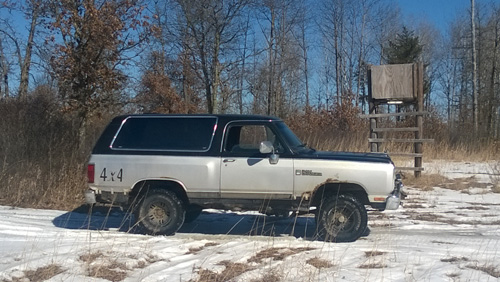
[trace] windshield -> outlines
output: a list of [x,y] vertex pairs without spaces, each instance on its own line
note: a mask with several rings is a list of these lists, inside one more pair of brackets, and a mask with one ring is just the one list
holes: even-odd
[[305,143],[302,142],[293,132],[293,131],[288,128],[284,122],[277,122],[276,125],[286,142],[294,152],[298,152],[314,150],[312,148],[308,148]]

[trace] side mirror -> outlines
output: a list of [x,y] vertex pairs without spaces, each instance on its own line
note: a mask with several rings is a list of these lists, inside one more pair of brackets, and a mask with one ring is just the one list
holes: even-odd
[[274,149],[274,148],[271,142],[269,141],[261,141],[259,149],[260,153],[265,154],[273,153]]
[[277,164],[279,161],[279,155],[274,153],[274,148],[272,142],[268,141],[261,141],[259,149],[260,153],[265,154],[271,154],[269,157],[269,163],[273,165],[273,164]]

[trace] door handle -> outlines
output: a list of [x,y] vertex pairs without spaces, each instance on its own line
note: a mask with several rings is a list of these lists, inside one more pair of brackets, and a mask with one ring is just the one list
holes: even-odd
[[235,159],[225,159],[224,158],[223,163],[234,162],[235,162]]

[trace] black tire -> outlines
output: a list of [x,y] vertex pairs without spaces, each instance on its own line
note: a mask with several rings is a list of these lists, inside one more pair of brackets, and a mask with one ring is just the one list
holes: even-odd
[[325,199],[319,209],[316,220],[318,235],[320,239],[330,242],[350,242],[355,241],[364,234],[367,227],[368,216],[365,207],[354,197],[350,195],[339,195],[337,196],[329,197]]
[[186,223],[190,223],[197,219],[202,212],[203,208],[197,205],[191,205],[186,209],[184,222]]
[[185,214],[184,206],[181,200],[171,191],[158,189],[153,189],[146,194],[136,210],[135,217],[138,224],[146,233],[151,234],[172,235],[181,228],[184,222]]

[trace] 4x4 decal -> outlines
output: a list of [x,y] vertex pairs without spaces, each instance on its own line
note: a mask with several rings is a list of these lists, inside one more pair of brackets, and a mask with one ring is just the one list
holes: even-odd
[[102,181],[115,181],[115,176],[118,182],[118,179],[121,183],[123,179],[123,169],[121,169],[117,172],[110,172],[110,176],[111,178],[110,180],[106,180],[110,177],[107,176],[107,169],[105,168],[104,167],[100,175],[100,178],[104,180]]

